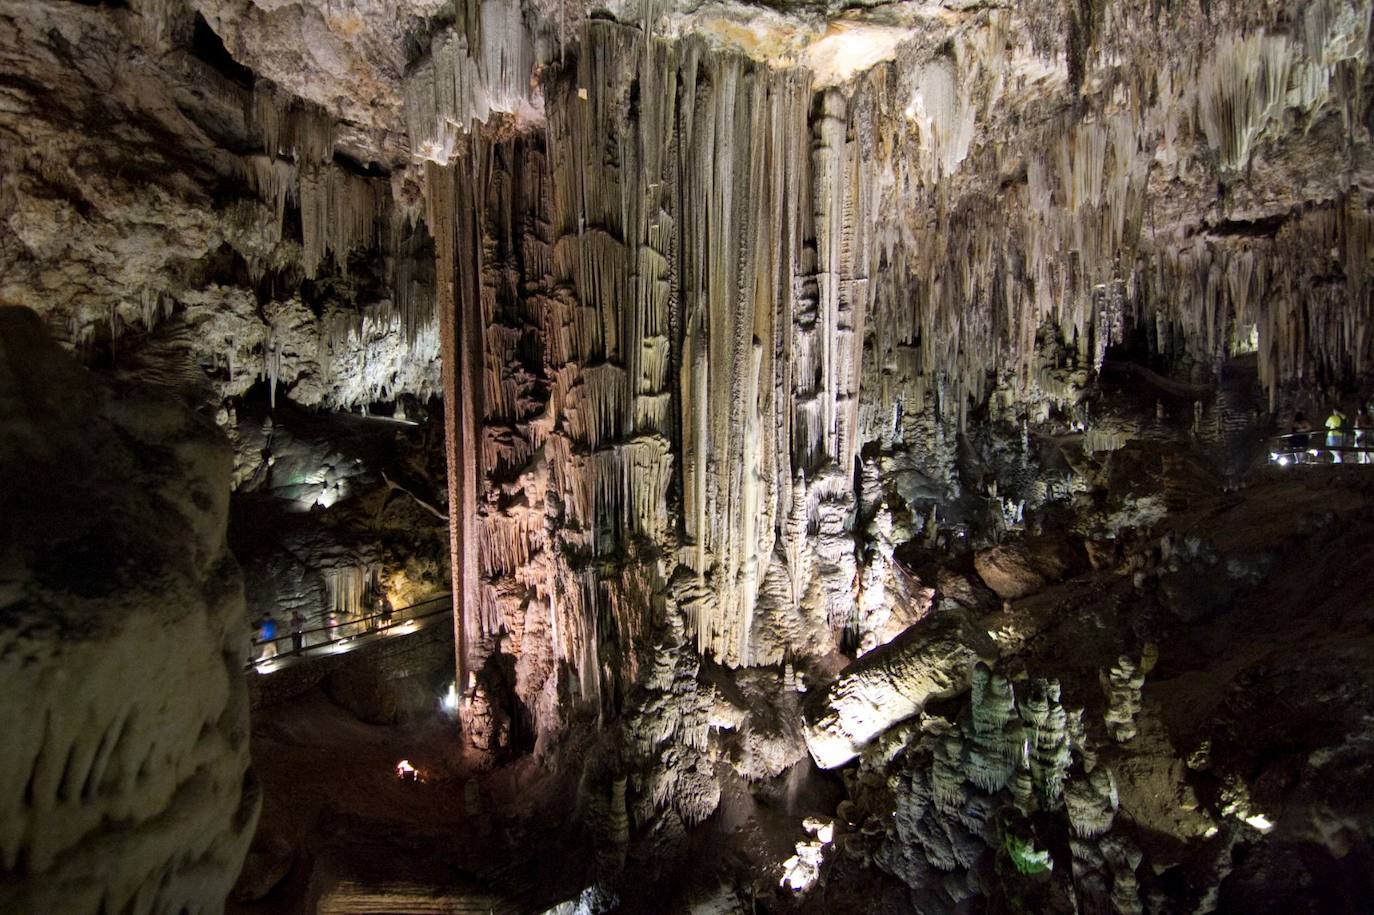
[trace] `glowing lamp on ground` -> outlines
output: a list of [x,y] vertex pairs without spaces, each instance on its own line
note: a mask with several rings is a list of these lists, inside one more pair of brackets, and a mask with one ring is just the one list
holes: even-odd
[[456,683],[450,683],[446,693],[441,697],[440,702],[441,708],[450,715],[457,712],[459,705],[459,697],[456,688]]
[[406,759],[401,759],[396,765],[394,770],[397,778],[403,782],[407,782],[418,783],[424,780],[422,773],[416,768]]

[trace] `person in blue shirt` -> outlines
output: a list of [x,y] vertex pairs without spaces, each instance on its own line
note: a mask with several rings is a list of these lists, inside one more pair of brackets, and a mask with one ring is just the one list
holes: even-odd
[[257,623],[258,634],[257,639],[261,653],[258,659],[263,660],[275,657],[277,653],[277,647],[274,640],[277,634],[278,624],[268,611],[264,611]]

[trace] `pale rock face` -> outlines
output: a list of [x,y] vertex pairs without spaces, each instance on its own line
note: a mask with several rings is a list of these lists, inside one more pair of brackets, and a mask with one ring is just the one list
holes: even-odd
[[192,0],[191,6],[205,18],[237,60],[277,86],[284,97],[298,97],[318,105],[332,117],[350,124],[349,135],[342,136],[343,146],[365,160],[370,156],[390,165],[407,154],[405,139],[397,129],[402,119],[401,81],[407,65],[408,37],[444,8],[445,0],[346,0],[340,3],[317,0]]
[[248,784],[248,708],[242,669],[246,651],[240,574],[225,545],[231,453],[206,425],[172,402],[93,384],[85,372],[46,338],[35,315],[22,309],[0,308],[0,463],[10,483],[0,493],[0,706],[0,868],[0,908],[13,912],[218,911],[234,881],[256,823],[258,798]]
[[919,712],[931,700],[955,695],[969,687],[976,663],[983,659],[992,659],[997,654],[988,636],[957,611],[948,610],[924,620],[891,642],[872,651],[851,664],[827,688],[809,695],[804,706],[804,738],[815,762],[823,768],[835,768],[855,758],[865,746],[888,729]]

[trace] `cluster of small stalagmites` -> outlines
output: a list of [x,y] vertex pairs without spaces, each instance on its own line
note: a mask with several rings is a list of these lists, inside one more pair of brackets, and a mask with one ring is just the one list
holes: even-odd
[[1070,849],[1073,856],[1072,872],[1075,890],[1082,912],[1112,912],[1118,915],[1140,915],[1144,912],[1139,892],[1139,883],[1135,873],[1142,860],[1142,853],[1127,837],[1115,834],[1109,834],[1090,841],[1076,836],[1070,838]]
[[1057,681],[1036,679],[1014,683],[981,664],[973,675],[969,698],[956,722],[931,717],[893,729],[866,749],[857,771],[847,777],[851,793],[860,803],[842,803],[837,822],[837,845],[847,859],[877,865],[920,891],[934,893],[927,901],[932,912],[994,889],[981,883],[988,871],[979,862],[1002,847],[1004,836],[1031,815],[1056,817],[1068,834],[1074,858],[1074,875],[1088,881],[1080,891],[1080,905],[1091,905],[1099,893],[1134,912],[1138,906],[1134,870],[1141,858],[1129,841],[1110,832],[1118,805],[1116,783],[1110,770],[1098,765],[1083,734],[1081,711],[1063,708]]
[[1137,733],[1136,718],[1141,708],[1141,692],[1146,674],[1139,662],[1127,655],[1121,655],[1112,666],[1101,674],[1101,680],[1106,700],[1106,708],[1103,714],[1108,732],[1113,739],[1123,743],[1132,739]]

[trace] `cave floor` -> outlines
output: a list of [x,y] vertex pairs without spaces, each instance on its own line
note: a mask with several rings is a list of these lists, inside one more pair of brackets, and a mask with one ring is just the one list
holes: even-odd
[[[247,874],[258,868],[266,880],[285,875],[266,897],[250,903],[229,901],[230,913],[361,912],[540,912],[559,901],[558,858],[549,859],[546,850],[559,844],[539,834],[552,828],[547,812],[561,806],[554,785],[528,758],[477,777],[472,761],[463,757],[455,722],[440,713],[395,726],[366,724],[316,691],[255,713],[252,763],[265,797],[255,850],[267,852],[263,860],[250,859]],[[405,758],[425,776],[423,784],[399,780],[394,767]],[[563,898],[581,888],[575,879]]]

